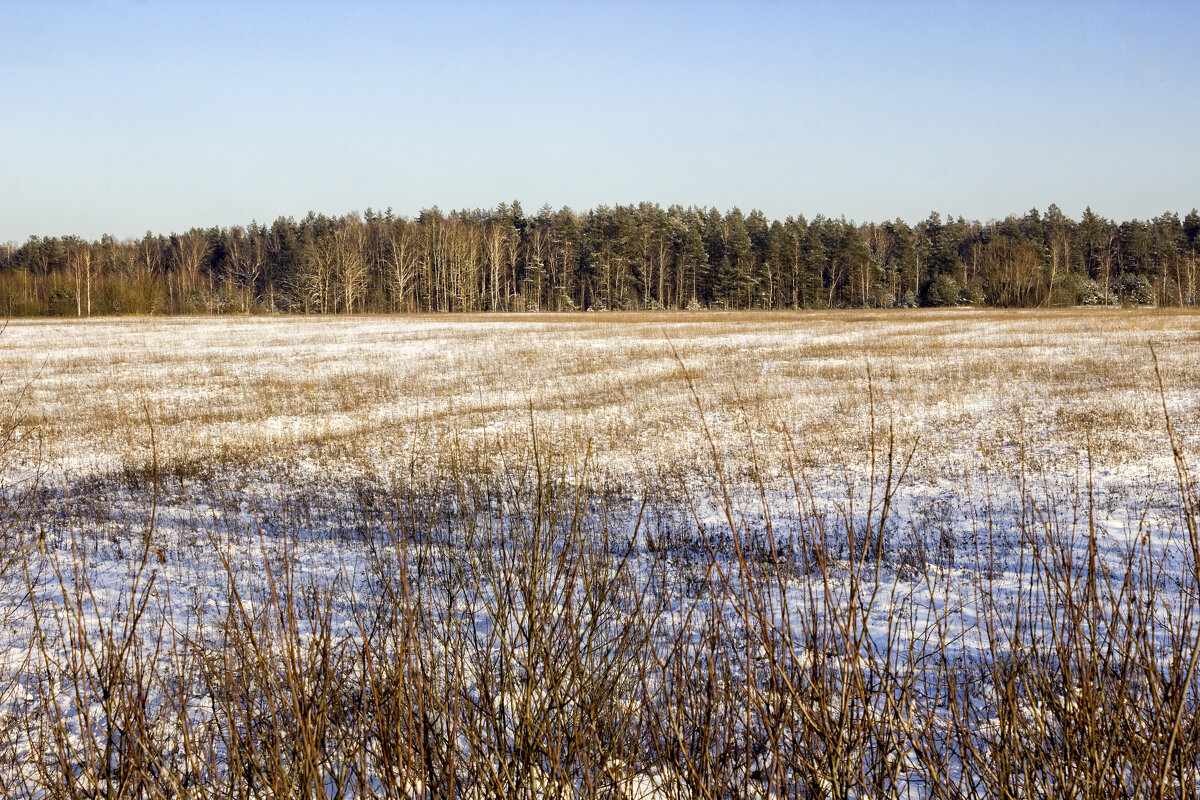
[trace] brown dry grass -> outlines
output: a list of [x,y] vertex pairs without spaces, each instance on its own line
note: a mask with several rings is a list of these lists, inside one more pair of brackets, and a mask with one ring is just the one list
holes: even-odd
[[[7,475],[0,566],[6,658],[0,661],[0,792],[9,796],[167,798],[596,798],[871,797],[1020,798],[1195,797],[1200,780],[1200,508],[1187,466],[1200,408],[1200,317],[1182,312],[1075,311],[165,320],[15,323],[1,340],[0,371],[19,390],[0,450]],[[1102,485],[1110,471],[1145,509],[1161,496],[1172,513],[1132,525],[1129,549],[1099,556]],[[265,465],[298,481],[292,498],[264,507],[253,469]],[[911,506],[897,529],[905,486],[938,484],[940,505]],[[31,465],[68,473],[61,494],[40,493]],[[355,490],[325,519],[319,493],[337,480]],[[657,490],[676,491],[672,513],[649,514],[642,498]],[[830,504],[828,475],[845,465],[854,474]],[[346,479],[384,473],[389,486]],[[942,530],[950,511],[967,521]],[[620,507],[611,485],[634,497]],[[961,659],[964,636],[980,645]]]
[[[733,459],[743,452],[747,431],[766,438],[786,427],[812,463],[828,463],[863,441],[866,367],[873,369],[877,403],[905,435],[927,432],[917,475],[968,465],[979,448],[998,458],[1011,457],[1016,430],[1051,454],[1076,456],[1088,443],[1106,465],[1136,464],[1162,451],[1162,427],[1155,416],[1148,343],[1154,342],[1186,447],[1200,417],[1200,316],[1179,310],[1090,310],[626,314],[168,320],[155,319],[13,323],[2,341],[0,372],[30,385],[21,413],[23,430],[36,430],[45,444],[45,464],[63,463],[75,474],[146,465],[144,398],[158,428],[163,463],[195,461],[236,465],[293,460],[386,464],[415,449],[435,451],[451,437],[468,447],[487,435],[498,452],[525,439],[528,411],[561,441],[582,449],[589,440],[596,463],[616,480],[668,472],[700,454],[692,405],[671,352],[672,343],[695,379],[719,449]],[[781,478],[783,454],[776,443],[763,457],[769,473]]]
[[[26,651],[36,668],[0,671],[0,789],[6,796],[68,798],[457,798],[677,800],[684,798],[1186,798],[1200,789],[1200,528],[1200,506],[1174,431],[1166,424],[1185,559],[1170,566],[1153,556],[1150,531],[1133,547],[1123,574],[1098,561],[1091,492],[1058,504],[1026,460],[1016,532],[1022,566],[1006,598],[987,587],[965,632],[938,558],[918,552],[900,579],[884,546],[909,461],[874,403],[874,381],[863,399],[868,503],[828,516],[813,495],[794,438],[782,433],[794,515],[776,532],[762,483],[763,517],[748,525],[709,424],[723,412],[708,413],[692,369],[676,362],[710,459],[698,468],[722,519],[706,525],[690,490],[684,507],[694,522],[668,536],[641,536],[644,505],[628,526],[559,448],[531,433],[528,457],[497,471],[452,446],[438,453],[452,464],[439,487],[394,486],[375,528],[344,540],[369,554],[358,581],[335,569],[318,581],[299,567],[309,542],[301,521],[256,515],[248,527],[202,526],[219,606],[188,606],[168,579],[155,518],[161,478],[152,454],[146,522],[129,530],[120,584],[93,575],[101,551],[91,517],[68,511],[63,542],[22,549],[36,538],[26,515],[7,514],[31,608]],[[988,639],[975,661],[956,656],[963,635]],[[990,523],[973,544],[977,555],[994,547]],[[1170,419],[1164,392],[1158,421]]]

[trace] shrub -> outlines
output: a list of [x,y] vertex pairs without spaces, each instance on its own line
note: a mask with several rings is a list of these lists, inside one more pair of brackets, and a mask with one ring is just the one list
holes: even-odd
[[926,301],[927,305],[940,307],[957,305],[961,298],[961,289],[957,281],[950,275],[943,274],[937,276],[931,281],[926,290]]
[[1138,305],[1154,305],[1155,299],[1153,288],[1146,276],[1129,273],[1121,273],[1117,275],[1116,283],[1121,304]]
[[49,314],[65,316],[77,314],[76,294],[73,288],[63,285],[59,285],[50,292],[49,299]]
[[1099,305],[1104,303],[1104,293],[1101,286],[1094,280],[1080,273],[1069,273],[1063,283],[1064,288],[1070,295],[1072,304],[1079,305]]

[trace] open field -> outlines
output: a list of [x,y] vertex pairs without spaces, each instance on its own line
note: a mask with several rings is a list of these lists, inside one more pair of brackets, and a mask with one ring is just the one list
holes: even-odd
[[589,442],[601,471],[616,481],[655,479],[680,464],[706,460],[699,414],[680,367],[690,373],[717,444],[735,459],[753,434],[778,469],[783,427],[806,459],[824,465],[860,458],[868,424],[867,367],[872,371],[877,415],[893,420],[901,437],[923,437],[914,473],[932,476],[972,467],[976,452],[1007,459],[1020,438],[1056,463],[1084,451],[1089,435],[1097,459],[1115,468],[1164,458],[1164,427],[1149,345],[1156,344],[1172,414],[1180,430],[1193,430],[1200,417],[1200,318],[1193,314],[1086,310],[1074,312],[1004,312],[646,315],[188,319],[13,322],[0,339],[0,371],[12,399],[20,397],[19,427],[40,437],[39,461],[71,478],[148,464],[149,420],[155,428],[161,462],[175,468],[249,467],[293,461],[323,470],[381,469],[442,451],[447,438],[507,453],[528,443],[530,419],[565,447],[580,448]]
[[1200,784],[1200,512],[1189,467],[1200,453],[1200,315],[1179,311],[1018,311],[169,319],[13,322],[0,335],[4,412],[4,557],[0,561],[0,789],[12,796],[93,797],[1026,797],[1194,797]]

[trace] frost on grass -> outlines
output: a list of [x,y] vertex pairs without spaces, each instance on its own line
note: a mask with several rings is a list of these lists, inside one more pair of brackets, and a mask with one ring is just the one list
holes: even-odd
[[1191,796],[1197,787],[1197,512],[1192,478],[1200,393],[1200,319],[1188,314],[946,312],[926,314],[149,320],[13,323],[0,341],[0,369],[8,395],[4,595],[0,785],[11,794],[199,796],[239,790],[251,796],[838,796]]

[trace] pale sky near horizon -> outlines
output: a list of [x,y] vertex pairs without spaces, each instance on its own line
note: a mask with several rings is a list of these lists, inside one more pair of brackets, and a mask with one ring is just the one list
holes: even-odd
[[931,211],[983,220],[1056,204],[1076,219],[1085,207],[1121,220],[1200,206],[1200,2],[1134,3],[518,3],[0,2],[0,241],[22,241],[30,235],[132,236],[319,213],[339,214],[371,207],[413,216],[425,207],[478,208],[518,199],[530,213],[544,204],[582,208],[643,201],[762,209],[770,218],[822,214],[859,220],[924,219]]

